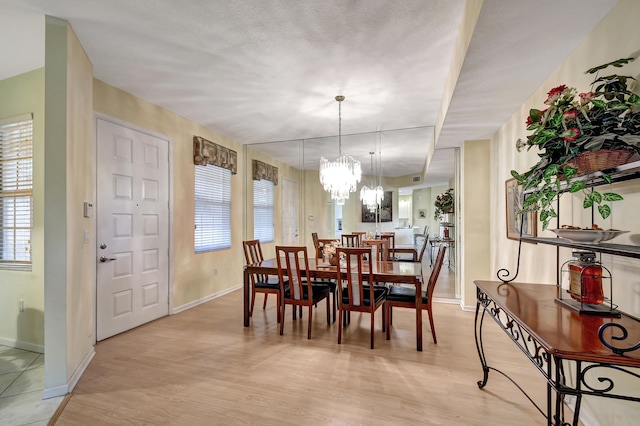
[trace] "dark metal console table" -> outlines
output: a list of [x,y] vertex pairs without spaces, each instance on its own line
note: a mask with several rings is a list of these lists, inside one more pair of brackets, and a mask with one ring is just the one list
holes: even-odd
[[[546,418],[548,425],[578,425],[582,396],[589,395],[640,402],[640,385],[635,395],[619,393],[614,380],[606,373],[615,371],[617,375],[640,380],[640,356],[640,322],[634,318],[624,314],[619,318],[581,315],[554,301],[565,291],[555,285],[479,281],[474,282],[477,288],[477,303],[475,321],[475,332],[476,344],[484,376],[477,384],[481,389],[486,385],[491,370],[498,372],[514,383]],[[503,372],[489,365],[485,355],[482,333],[485,315],[490,316],[523,352],[547,381],[546,411],[536,404],[516,382]],[[571,422],[565,421],[564,402],[567,395],[576,396],[574,414]],[[570,297],[564,293],[562,297]]]

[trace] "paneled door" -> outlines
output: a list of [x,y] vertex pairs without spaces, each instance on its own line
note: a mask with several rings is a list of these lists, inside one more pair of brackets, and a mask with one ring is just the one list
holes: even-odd
[[97,204],[96,208],[97,238],[97,301],[96,314],[97,340],[102,340],[168,314],[169,288],[169,174],[168,141],[97,118]]
[[298,245],[298,186],[297,182],[284,178],[283,177],[282,182],[283,189],[282,190],[282,245]]

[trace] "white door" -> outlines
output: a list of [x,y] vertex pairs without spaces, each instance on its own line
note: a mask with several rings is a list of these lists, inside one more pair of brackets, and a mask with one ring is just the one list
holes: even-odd
[[297,182],[283,178],[282,183],[283,187],[282,192],[282,233],[282,245],[298,245],[298,186]]
[[169,176],[168,141],[99,119],[97,123],[97,257],[97,303],[96,312],[97,340],[102,340],[168,314],[168,289],[169,263],[168,259],[169,223]]

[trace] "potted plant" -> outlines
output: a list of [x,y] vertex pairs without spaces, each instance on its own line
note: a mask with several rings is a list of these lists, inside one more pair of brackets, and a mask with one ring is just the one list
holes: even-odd
[[[595,190],[586,190],[587,179],[575,180],[576,177],[611,168],[629,161],[640,152],[640,97],[629,90],[628,84],[634,77],[618,75],[598,76],[598,72],[610,66],[621,67],[636,58],[624,58],[587,70],[587,74],[596,74],[595,79],[591,84],[591,91],[579,94],[576,89],[562,85],[551,89],[545,102],[545,110],[531,109],[527,121],[527,130],[533,132],[524,140],[518,139],[516,146],[519,152],[536,146],[540,160],[527,171],[521,174],[512,169],[511,174],[527,194],[520,213],[537,211],[545,230],[551,219],[557,217],[554,203],[561,193],[561,184],[565,181],[570,193],[584,192],[583,208],[596,206],[602,218],[606,219],[611,213],[610,202],[623,199],[619,194],[612,192],[601,193]],[[603,174],[602,178],[611,184],[610,175]]]
[[438,195],[435,200],[434,205],[435,206],[434,217],[435,220],[439,220],[441,216],[445,213],[452,213],[454,208],[453,188],[449,188],[443,193]]

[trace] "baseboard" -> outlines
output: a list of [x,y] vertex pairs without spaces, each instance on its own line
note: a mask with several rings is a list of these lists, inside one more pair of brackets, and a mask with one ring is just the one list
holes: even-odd
[[0,337],[0,345],[38,353],[44,353],[44,346],[22,341]]
[[183,305],[174,308],[171,314],[176,314],[199,305],[201,304],[225,295],[242,288],[244,284],[240,284],[232,287],[219,292],[215,293],[193,301]]
[[476,305],[468,306],[462,304],[462,301],[460,304],[462,310],[464,311],[471,312],[475,312],[476,310]]
[[433,302],[437,303],[448,304],[460,304],[460,302],[458,299],[442,298],[438,298],[434,297],[433,300]]
[[93,346],[92,346],[83,359],[72,375],[69,381],[66,385],[58,386],[51,388],[45,388],[42,393],[42,398],[47,399],[60,396],[64,396],[72,391],[95,355],[95,350]]

